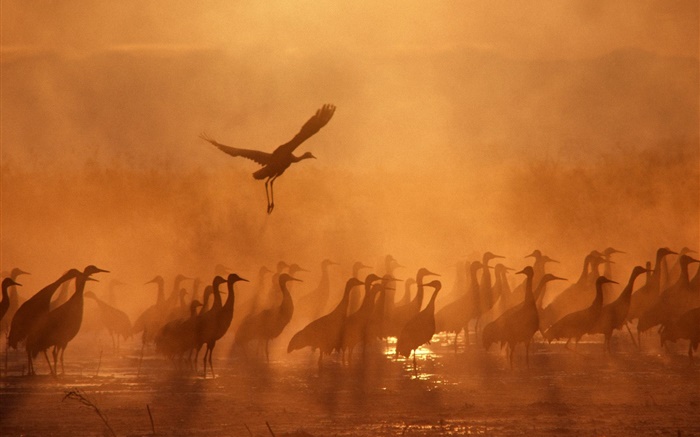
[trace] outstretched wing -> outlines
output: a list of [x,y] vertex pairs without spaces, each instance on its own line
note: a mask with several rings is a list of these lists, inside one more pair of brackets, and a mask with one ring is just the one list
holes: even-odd
[[269,164],[271,157],[270,153],[254,150],[237,148],[224,145],[207,136],[207,135],[203,133],[200,138],[210,143],[229,155],[236,157],[241,157],[249,159],[259,164],[264,166]]
[[294,150],[307,139],[315,134],[324,126],[325,126],[332,117],[336,108],[333,104],[325,104],[304,124],[298,134],[291,140],[289,142],[278,147],[276,151],[283,151],[290,154]]

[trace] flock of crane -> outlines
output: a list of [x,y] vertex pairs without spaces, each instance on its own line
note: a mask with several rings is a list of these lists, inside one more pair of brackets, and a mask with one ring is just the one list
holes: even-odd
[[[217,342],[230,330],[234,331],[234,346],[247,355],[252,345],[269,360],[269,342],[280,336],[293,319],[310,322],[292,336],[287,348],[288,353],[305,348],[319,350],[318,366],[322,367],[324,356],[339,355],[343,363],[351,364],[354,351],[361,347],[365,351],[391,337],[396,337],[395,356],[412,357],[416,369],[416,350],[432,340],[436,333],[453,333],[457,350],[457,336],[464,332],[466,345],[480,341],[487,350],[495,343],[507,348],[509,363],[513,367],[513,352],[518,344],[524,344],[526,361],[529,367],[529,346],[539,336],[546,342],[565,338],[567,349],[572,339],[576,344],[586,334],[603,334],[605,353],[612,353],[610,340],[614,331],[626,329],[635,345],[640,348],[641,334],[657,326],[662,345],[682,339],[689,340],[688,353],[691,362],[700,342],[700,268],[690,277],[690,265],[700,261],[690,256],[688,247],[676,252],[664,247],[657,250],[655,261],[633,267],[625,286],[618,295],[612,287],[611,256],[620,252],[612,248],[591,252],[585,257],[580,277],[543,306],[549,282],[564,279],[546,272],[546,264],[558,262],[536,250],[529,256],[535,261],[514,274],[524,276],[523,281],[511,289],[508,273],[514,270],[500,263],[492,267],[489,262],[502,257],[487,251],[480,260],[467,263],[461,275],[465,286],[457,288],[453,300],[436,311],[436,299],[442,287],[439,275],[421,267],[414,278],[397,279],[395,271],[401,267],[393,257],[387,255],[383,274],[369,273],[362,280],[360,271],[369,267],[357,261],[340,299],[330,312],[326,310],[332,295],[329,274],[330,267],[336,263],[325,259],[321,264],[321,279],[316,290],[293,299],[290,290],[304,269],[295,264],[278,263],[276,273],[262,266],[249,299],[236,301],[235,283],[247,280],[221,266],[198,300],[200,281],[195,280],[190,294],[182,284],[188,277],[177,275],[170,297],[165,297],[165,281],[160,275],[148,282],[157,285],[157,300],[131,324],[128,315],[84,288],[94,275],[109,272],[90,264],[82,270],[71,269],[20,304],[17,296],[18,277],[27,273],[15,267],[3,280],[0,322],[7,332],[8,347],[18,349],[22,344],[26,352],[28,374],[35,374],[34,359],[42,352],[52,374],[57,375],[59,362],[64,373],[63,356],[68,343],[80,332],[85,298],[95,300],[100,319],[114,340],[141,334],[142,348],[150,348],[173,361],[178,369],[198,372],[199,353],[204,346],[203,375],[207,378],[207,364],[213,377],[212,356]],[[406,291],[401,299],[396,300],[396,288],[402,281]],[[266,277],[271,274],[272,289],[265,290]],[[671,266],[667,259],[670,255],[679,255]],[[68,298],[70,282],[75,284],[73,294]],[[424,305],[426,288],[432,292]],[[630,326],[636,322],[636,340]]]

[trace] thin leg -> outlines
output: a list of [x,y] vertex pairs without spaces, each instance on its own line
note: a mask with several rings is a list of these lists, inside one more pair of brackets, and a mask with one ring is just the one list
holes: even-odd
[[274,200],[273,185],[275,180],[277,176],[276,176],[270,179],[270,202],[268,212],[268,214],[271,213],[274,208]]
[[514,345],[508,345],[509,351],[508,349],[509,360],[511,371],[513,368],[513,363]]
[[212,378],[215,378],[215,374],[213,368],[212,360],[213,350],[215,346],[215,342],[211,347],[210,351],[209,352],[209,358],[208,358],[210,370],[212,375]]
[[[46,349],[42,352],[44,352],[44,355],[50,370],[50,373],[53,375],[57,374],[56,373],[50,362]],[[55,356],[55,352],[53,352],[54,357]],[[55,359],[54,361],[54,367],[55,365]],[[33,368],[33,365],[32,366]]]
[[53,361],[53,374],[56,375],[57,375],[57,364],[58,350],[56,346],[54,346],[52,351]]
[[270,192],[268,185],[269,185],[271,179],[269,178],[268,178],[265,183],[266,194],[267,206],[267,210],[268,214],[271,212]]
[[627,321],[625,321],[625,325],[627,329],[631,339],[634,345],[637,349],[640,349],[640,343],[636,343],[638,342],[636,341]]
[[416,353],[415,349],[414,351],[413,349],[413,369],[415,374],[417,374],[416,354]]
[[[34,375],[33,362],[31,355],[31,354],[28,349],[27,351],[28,367],[28,375]],[[48,356],[47,359],[48,361]]]

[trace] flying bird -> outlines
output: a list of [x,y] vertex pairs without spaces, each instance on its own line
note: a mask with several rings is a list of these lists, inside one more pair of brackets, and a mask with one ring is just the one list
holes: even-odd
[[310,151],[298,156],[293,155],[294,150],[306,140],[318,132],[332,117],[336,108],[333,104],[325,104],[302,126],[300,131],[288,142],[278,147],[271,153],[255,150],[232,147],[219,143],[205,134],[201,134],[200,138],[212,144],[224,152],[235,157],[243,157],[254,161],[264,167],[252,174],[254,178],[260,180],[265,179],[265,184],[267,199],[267,214],[271,213],[274,207],[273,186],[275,180],[293,163],[315,157]]

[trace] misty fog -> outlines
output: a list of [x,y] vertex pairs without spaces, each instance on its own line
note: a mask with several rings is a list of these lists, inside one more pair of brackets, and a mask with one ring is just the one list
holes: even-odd
[[[383,257],[390,253],[406,267],[405,276],[424,266],[442,274],[446,289],[437,306],[446,304],[455,279],[455,265],[490,251],[506,256],[505,264],[520,269],[529,263],[524,257],[537,248],[559,260],[555,273],[574,281],[587,252],[612,246],[625,252],[614,267],[624,277],[633,266],[652,260],[657,247],[700,249],[700,73],[698,57],[698,4],[692,1],[601,4],[582,0],[512,6],[510,2],[427,4],[413,1],[366,4],[267,3],[211,1],[202,5],[181,1],[102,3],[54,2],[35,4],[2,0],[0,158],[0,262],[3,272],[17,266],[32,273],[18,290],[24,300],[69,268],[95,264],[126,284],[116,299],[132,318],[155,301],[155,289],[142,284],[160,274],[170,281],[178,272],[209,282],[218,263],[252,280],[263,264],[272,269],[280,259],[309,269],[298,289],[311,291],[318,281],[320,262],[327,257],[341,264],[332,275],[333,302],[337,301],[355,260],[381,268]],[[269,151],[291,139],[307,119],[326,102],[338,107],[331,121],[296,150],[318,157],[292,165],[275,184],[275,211],[266,214],[263,182],[251,176],[260,167],[252,161],[228,156],[199,138],[203,132],[225,145]],[[106,280],[90,286],[104,296],[108,287]],[[242,285],[240,297],[253,288]]]

